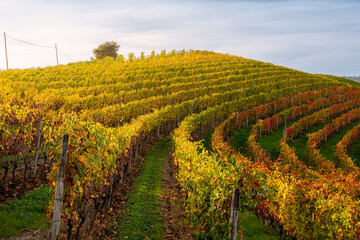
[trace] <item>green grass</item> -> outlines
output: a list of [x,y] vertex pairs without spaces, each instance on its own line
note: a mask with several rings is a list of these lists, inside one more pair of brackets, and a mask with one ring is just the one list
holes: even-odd
[[202,142],[204,146],[204,148],[210,152],[212,151],[211,143],[212,139],[212,136],[214,132],[214,130],[209,131],[202,139],[204,141]]
[[233,131],[230,137],[229,141],[231,145],[243,155],[247,157],[248,157],[248,152],[247,154],[246,146],[247,140],[249,136],[252,129],[252,125],[247,127],[240,130]]
[[46,229],[50,228],[49,220],[45,216],[45,210],[48,206],[52,198],[52,188],[49,186],[43,186],[38,189],[24,195],[21,199],[11,200],[8,204],[0,205],[0,237],[8,237],[21,234],[22,233],[21,229]]
[[164,163],[164,159],[171,146],[169,137],[166,137],[151,148],[145,158],[145,162],[141,173],[134,181],[134,187],[133,191],[128,198],[124,208],[123,215],[119,217],[116,223],[114,224],[116,229],[120,232],[119,239],[162,239],[163,231],[163,222],[161,215],[160,201],[162,193],[162,181]]
[[360,167],[360,140],[357,140],[356,143],[354,143],[348,151],[347,153],[352,159],[355,164]]
[[[279,143],[281,139],[283,136],[283,132],[285,128],[284,125],[281,129],[280,127],[279,130],[275,132],[270,133],[272,134],[262,136],[259,140],[259,144],[269,153],[272,159],[277,159],[279,156]],[[306,134],[315,132],[316,131],[324,127],[325,127],[326,124],[330,123],[330,121],[328,121],[308,130],[306,133],[299,137],[289,142],[289,146],[295,149],[295,151],[299,159],[306,162],[307,152],[306,144],[308,139],[306,135]]]
[[[298,156],[299,160],[303,161],[303,162],[307,163],[307,145],[308,137],[305,135],[308,133],[312,133],[317,131],[323,128],[329,123],[331,122],[330,120],[313,128],[309,129],[309,131],[305,134],[298,138],[297,138],[293,141],[289,142],[290,147],[294,148],[297,156]],[[359,124],[359,122],[351,124],[342,130],[337,134],[330,137],[326,143],[320,145],[320,153],[329,160],[332,161],[335,159],[334,150],[335,145],[337,144],[346,133],[346,132],[357,124]]]
[[[279,155],[279,143],[283,135],[285,127],[279,128],[279,130],[268,135],[264,135],[259,139],[259,143],[270,155],[272,159],[277,159]],[[315,132],[324,127],[332,121],[328,119],[328,121],[310,129],[306,133],[299,137],[289,142],[290,147],[294,148],[297,155],[300,161],[307,162],[307,150],[306,146],[308,139],[306,134]],[[320,145],[320,150],[321,154],[329,160],[333,162],[335,158],[334,151],[334,147],[341,139],[345,135],[347,131],[359,124],[359,121],[348,126],[337,134],[332,136],[329,141],[324,144]],[[251,131],[252,126],[248,126],[250,127],[233,132],[230,138],[230,142],[232,146],[238,150],[242,155],[248,156],[246,150],[246,145],[247,139]],[[360,165],[360,143],[355,143],[348,152],[349,155],[359,167]]]
[[347,132],[349,130],[356,126],[360,123],[360,121],[357,121],[347,126],[336,134],[331,136],[326,143],[320,145],[320,153],[329,160],[333,162],[335,161],[335,146],[344,136]]
[[[242,231],[245,239],[248,240],[266,240],[285,239],[285,237],[280,236],[280,231],[275,228],[271,226],[265,226],[263,222],[251,211],[247,209],[243,209],[239,214],[239,221],[238,226]],[[237,238],[240,239],[240,237]]]
[[281,127],[283,128],[279,128],[279,130],[271,133],[268,135],[264,135],[259,139],[259,143],[262,148],[264,149],[270,154],[271,158],[275,160],[276,159],[279,157],[279,143],[281,139],[283,136],[283,132],[285,128],[286,127]]
[[332,121],[326,121],[326,122],[316,126],[308,130],[306,133],[299,137],[289,142],[289,146],[295,149],[295,152],[299,159],[305,163],[307,163],[307,144],[308,138],[306,134],[315,132],[324,127],[329,123]]

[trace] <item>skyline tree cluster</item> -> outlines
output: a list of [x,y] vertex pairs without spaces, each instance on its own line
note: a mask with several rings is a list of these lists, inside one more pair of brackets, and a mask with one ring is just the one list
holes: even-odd
[[120,47],[121,46],[114,41],[109,42],[109,41],[99,45],[98,47],[93,50],[93,53],[96,59],[103,59],[108,56],[113,58],[116,59],[118,55],[117,51],[118,51]]

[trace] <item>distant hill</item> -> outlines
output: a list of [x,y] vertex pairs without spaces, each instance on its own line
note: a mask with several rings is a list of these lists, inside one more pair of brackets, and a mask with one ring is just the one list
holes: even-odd
[[358,81],[360,82],[360,76],[342,76],[345,78],[353,80]]

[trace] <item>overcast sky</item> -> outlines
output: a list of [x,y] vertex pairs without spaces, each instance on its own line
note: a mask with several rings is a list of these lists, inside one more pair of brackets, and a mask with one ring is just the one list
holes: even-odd
[[[0,0],[0,33],[35,44],[52,47],[57,43],[58,48],[69,57],[59,53],[60,64],[65,64],[73,60],[78,61],[88,60],[93,56],[92,50],[105,41],[117,41],[121,46],[119,53],[126,56],[130,51],[138,55],[142,50],[149,55],[152,50],[193,49],[210,50],[268,62],[312,73],[324,73],[336,75],[360,75],[360,0],[296,0],[292,1],[282,0],[259,0],[251,1],[239,0],[200,0],[196,1],[182,0],[120,1],[116,0]],[[9,68],[22,68],[52,65],[56,64],[55,49],[36,47],[7,38],[9,61]],[[3,36],[0,34],[0,69],[6,68]]]

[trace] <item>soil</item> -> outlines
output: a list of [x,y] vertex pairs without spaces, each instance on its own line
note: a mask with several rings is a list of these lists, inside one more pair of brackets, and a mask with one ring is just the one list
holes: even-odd
[[37,240],[48,239],[49,230],[40,229],[34,230],[26,229],[22,229],[23,233],[22,235],[8,238],[5,239],[10,240]]
[[0,174],[0,204],[6,204],[9,200],[14,199],[20,198],[24,194],[33,190],[33,189],[38,187],[49,182],[46,177],[49,168],[47,165],[47,169],[43,169],[42,166],[38,166],[38,173],[36,179],[33,173],[33,168],[28,168],[28,174],[24,180],[24,173],[21,165],[15,172],[14,179],[11,173],[8,173],[4,182],[3,179],[3,174]]
[[177,168],[175,164],[171,153],[169,151],[165,159],[165,163],[163,177],[164,194],[161,199],[162,209],[162,213],[164,221],[164,232],[163,239],[170,240],[193,239],[192,234],[192,230],[185,223],[186,218],[184,215],[184,209],[181,207],[184,201],[184,197],[181,193],[181,189],[179,184],[176,178]]

